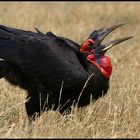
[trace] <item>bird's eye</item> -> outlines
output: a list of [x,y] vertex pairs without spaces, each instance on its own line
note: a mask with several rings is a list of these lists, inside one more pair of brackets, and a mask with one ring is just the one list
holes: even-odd
[[94,46],[94,44],[90,44],[86,46],[89,48],[93,48]]

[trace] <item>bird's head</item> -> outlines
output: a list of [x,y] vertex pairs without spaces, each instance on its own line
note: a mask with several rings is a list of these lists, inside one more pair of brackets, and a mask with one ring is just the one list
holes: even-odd
[[87,60],[89,61],[97,67],[98,67],[102,74],[107,78],[109,78],[112,72],[112,68],[111,61],[109,57],[105,56],[105,54],[107,51],[108,50],[114,46],[131,38],[132,38],[132,36],[119,39],[114,40],[103,44],[102,43],[106,36],[119,27],[126,24],[127,23],[122,23],[124,24],[120,24],[113,26],[112,26],[108,28],[102,28],[98,30],[93,31],[89,36],[87,40],[83,42],[80,48],[80,52],[89,54],[87,56]]

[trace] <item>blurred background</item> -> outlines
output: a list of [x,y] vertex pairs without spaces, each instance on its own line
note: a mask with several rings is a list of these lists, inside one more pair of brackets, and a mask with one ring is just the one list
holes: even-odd
[[85,36],[90,32],[96,28],[98,28],[122,22],[128,22],[129,24],[127,28],[128,29],[133,27],[133,30],[128,30],[132,32],[131,33],[131,34],[136,32],[140,29],[138,27],[140,20],[139,14],[140,4],[139,2],[0,2],[0,24],[4,24],[5,25],[23,29],[28,30],[33,30],[34,32],[34,27],[38,27],[39,28],[43,31],[45,32],[50,30],[56,33],[56,34],[60,34],[65,36],[69,36],[79,41],[84,36]]
[[75,112],[75,111],[67,117],[58,115],[56,112],[48,112],[35,122],[35,127],[31,134],[28,133],[28,118],[27,118],[24,104],[26,96],[26,91],[10,85],[3,79],[0,80],[0,137],[19,137],[33,138],[36,137],[57,137],[98,138],[107,138],[105,137],[114,138],[140,138],[140,62],[140,2],[96,2],[91,2],[0,2],[0,24],[11,27],[26,30],[35,31],[34,27],[39,28],[43,33],[50,31],[57,35],[69,38],[81,44],[93,30],[112,25],[127,22],[128,24],[116,30],[105,39],[105,41],[133,35],[134,38],[116,46],[107,52],[107,55],[112,59],[113,71],[110,81],[110,89],[107,95],[96,102],[96,103]]

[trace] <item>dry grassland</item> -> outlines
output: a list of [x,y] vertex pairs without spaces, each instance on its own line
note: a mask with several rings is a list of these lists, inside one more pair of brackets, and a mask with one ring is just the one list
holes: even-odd
[[26,96],[26,91],[22,90],[17,87],[14,87],[9,84],[3,79],[0,80],[0,138],[140,138],[140,3],[138,2],[0,2],[0,24],[4,24],[4,25],[27,30],[35,31],[34,27],[37,27],[44,32],[51,31],[58,35],[64,36],[72,39],[79,43],[86,39],[90,32],[101,27],[108,26],[124,22],[128,22],[128,24],[117,30],[107,37],[106,41],[117,38],[132,35],[134,35],[134,38],[115,47],[108,51],[107,55],[111,57],[113,68],[113,72],[110,81],[110,89],[107,95],[104,97],[86,107],[79,109],[74,109],[70,115],[66,116],[62,116],[58,112],[50,111],[42,114],[42,115],[34,124],[34,128],[32,132],[28,134],[28,118],[27,118],[24,104]]

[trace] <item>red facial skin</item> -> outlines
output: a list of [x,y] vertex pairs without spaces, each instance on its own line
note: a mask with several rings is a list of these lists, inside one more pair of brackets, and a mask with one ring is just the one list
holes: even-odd
[[[112,70],[112,66],[110,58],[104,55],[101,55],[100,58],[100,63],[97,63],[97,59],[94,54],[93,52],[91,55],[90,53],[87,57],[88,62],[89,61],[99,69],[104,76],[104,77],[109,78],[111,76]],[[91,39],[87,39],[89,40],[84,41],[80,49],[80,52],[87,53],[89,53],[93,51],[93,49],[88,47],[89,44],[93,45],[96,43]]]
[[88,47],[90,45],[94,45],[96,43],[91,39],[89,39],[85,41],[82,43],[81,49],[80,47],[80,52],[87,53],[92,51],[92,48]]

